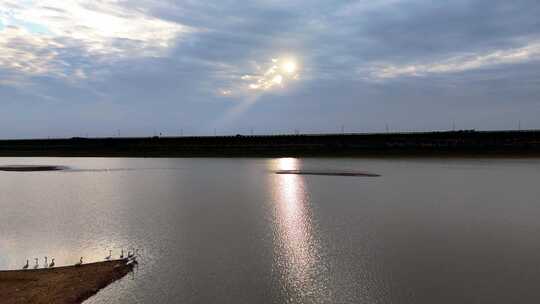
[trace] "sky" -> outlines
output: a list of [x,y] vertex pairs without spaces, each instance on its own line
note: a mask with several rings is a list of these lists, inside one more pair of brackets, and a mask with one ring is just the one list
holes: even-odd
[[536,0],[361,0],[355,1],[301,0],[207,1],[129,0],[0,0],[0,138],[35,138],[89,136],[152,136],[252,134],[367,132],[467,129],[487,130],[504,129],[540,129],[540,2]]

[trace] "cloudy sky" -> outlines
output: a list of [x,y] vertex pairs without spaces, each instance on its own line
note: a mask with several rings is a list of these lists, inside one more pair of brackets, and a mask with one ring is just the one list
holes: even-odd
[[167,135],[231,134],[305,132],[339,132],[343,126],[346,132],[383,132],[387,124],[391,130],[410,131],[459,129],[503,129],[540,128],[540,2],[536,0],[362,0],[356,1],[288,0],[220,1],[116,0],[0,0],[0,138],[95,136],[145,136],[160,132]]

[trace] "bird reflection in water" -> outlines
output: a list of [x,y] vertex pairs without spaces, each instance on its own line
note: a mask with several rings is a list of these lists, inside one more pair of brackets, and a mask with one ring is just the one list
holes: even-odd
[[[320,254],[320,247],[310,207],[309,197],[303,175],[277,175],[271,174],[271,180],[272,197],[274,202],[274,248],[275,253],[274,262],[280,276],[279,284],[285,295],[287,302],[303,302],[307,301],[315,303],[324,302],[328,299],[328,291],[324,281],[327,276],[327,271]],[[300,160],[292,158],[282,158],[272,162],[272,170],[290,170],[299,169]]]

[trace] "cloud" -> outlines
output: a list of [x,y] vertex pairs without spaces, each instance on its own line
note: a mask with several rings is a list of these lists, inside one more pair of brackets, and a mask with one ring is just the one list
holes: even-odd
[[[485,53],[462,55],[449,58],[444,60],[426,63],[420,63],[403,65],[395,64],[379,64],[371,68],[370,76],[379,79],[383,79],[413,76],[427,76],[430,74],[438,74],[462,72],[492,67],[505,64],[517,64],[540,59],[540,42],[533,42],[526,46],[507,50],[498,50]],[[365,71],[360,69],[361,73]]]
[[116,1],[88,1],[84,0],[64,1],[23,1],[2,0],[0,4],[0,17],[5,27],[0,36],[0,67],[14,69],[22,73],[33,75],[39,74],[64,75],[71,72],[80,77],[85,73],[79,66],[72,69],[66,67],[77,62],[61,60],[61,50],[81,51],[86,56],[93,56],[99,62],[146,56],[155,57],[163,56],[176,43],[178,36],[193,30],[178,23],[162,20],[135,9]]
[[229,98],[234,97],[238,102],[218,119],[214,123],[215,126],[225,126],[242,115],[258,102],[260,98],[264,96],[264,94],[278,90],[283,89],[292,82],[300,79],[301,68],[297,59],[291,56],[282,56],[284,57],[273,58],[261,64],[254,62],[251,64],[252,68],[250,73],[233,76],[230,80],[231,84],[231,88],[218,90],[220,95]]
[[[473,127],[478,116],[479,126],[496,126],[501,122],[487,119],[487,113],[496,114],[511,107],[519,109],[522,120],[538,121],[539,69],[538,51],[540,6],[537,0],[455,0],[451,1],[387,0],[328,1],[324,0],[275,1],[265,0],[243,1],[235,0],[207,1],[177,0],[83,0],[63,1],[0,0],[0,101],[13,101],[7,115],[20,118],[26,107],[39,105],[42,111],[62,111],[66,117],[75,117],[92,109],[108,109],[108,117],[127,117],[118,123],[111,118],[106,127],[136,130],[131,134],[165,126],[172,130],[184,129],[186,134],[197,131],[201,132],[257,126],[272,129],[316,128],[323,132],[322,125],[335,127],[344,124],[352,129],[355,124],[367,131],[372,126],[381,126],[381,121],[434,126],[438,120],[450,120],[463,114]],[[280,64],[270,60],[290,57],[297,62],[297,75],[284,73]],[[87,122],[88,132],[107,130],[98,110]],[[77,130],[78,120],[48,120],[67,130]]]
[[54,62],[58,55],[56,48],[63,47],[60,43],[56,42],[52,38],[31,35],[26,30],[15,27],[9,26],[1,32],[0,38],[0,67],[18,71],[26,74],[35,75],[47,73],[56,74],[61,74],[61,69]]
[[248,90],[257,91],[266,91],[277,88],[282,88],[291,81],[299,79],[299,67],[297,61],[292,58],[282,57],[284,58],[273,58],[264,64],[254,63],[254,71],[251,73],[243,74],[240,78],[243,88]]

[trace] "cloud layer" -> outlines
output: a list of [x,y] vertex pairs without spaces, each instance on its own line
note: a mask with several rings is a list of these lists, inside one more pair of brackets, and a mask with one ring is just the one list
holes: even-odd
[[[540,4],[535,0],[462,0],[439,2],[417,0],[345,1],[244,1],[224,0],[219,2],[148,0],[126,1],[119,0],[33,1],[0,0],[0,98],[6,118],[0,124],[0,137],[76,136],[86,134],[104,136],[122,129],[125,135],[151,135],[156,129],[168,134],[209,134],[216,128],[223,133],[240,133],[253,129],[268,133],[301,131],[320,132],[339,131],[344,124],[350,131],[382,131],[387,123],[400,130],[446,129],[455,120],[457,127],[494,129],[513,128],[519,120],[524,128],[539,128],[540,102]],[[20,122],[36,119],[45,127],[38,128]]]
[[426,76],[430,74],[463,72],[472,70],[476,70],[504,65],[516,64],[537,61],[540,59],[540,42],[533,42],[526,46],[514,49],[495,50],[487,53],[461,55],[435,62],[421,63],[406,65],[393,65],[389,64],[385,65],[377,66],[373,68],[373,76],[380,79],[391,78],[395,78],[405,76]]
[[190,30],[185,26],[153,17],[126,6],[121,6],[117,1],[83,1],[79,0],[63,2],[46,0],[42,1],[22,1],[2,0],[0,14],[4,29],[0,38],[0,66],[26,74],[37,75],[75,76],[85,78],[84,65],[77,61],[78,57],[90,57],[97,62],[149,56],[163,56],[170,47],[174,45],[181,34]]

